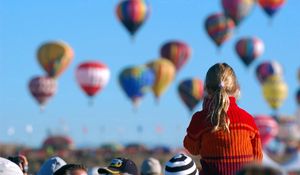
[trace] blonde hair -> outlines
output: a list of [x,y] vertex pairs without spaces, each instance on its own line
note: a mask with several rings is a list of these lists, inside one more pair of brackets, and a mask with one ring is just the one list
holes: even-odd
[[206,75],[205,84],[205,90],[208,96],[204,98],[209,98],[209,114],[208,116],[213,126],[212,132],[217,131],[220,129],[222,129],[229,132],[229,127],[230,121],[227,115],[227,111],[230,103],[229,96],[235,96],[238,91],[239,91],[239,87],[236,76],[233,69],[229,65],[225,63],[218,63],[210,67]]

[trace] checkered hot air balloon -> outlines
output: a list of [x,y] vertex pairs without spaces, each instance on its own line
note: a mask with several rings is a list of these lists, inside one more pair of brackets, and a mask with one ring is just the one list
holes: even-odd
[[35,99],[38,103],[40,106],[42,110],[44,106],[45,106],[47,102],[55,93],[57,89],[57,87],[56,80],[50,77],[42,76],[36,76],[31,79],[29,83],[29,89],[31,94]]

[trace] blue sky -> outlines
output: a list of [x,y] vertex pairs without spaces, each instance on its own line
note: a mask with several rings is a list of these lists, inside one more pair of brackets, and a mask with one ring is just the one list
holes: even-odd
[[[154,0],[148,1],[151,6],[151,13],[148,19],[138,32],[133,43],[125,29],[116,18],[115,11],[118,0],[80,0],[64,1],[58,0],[44,1],[32,0],[30,1],[0,1],[0,8],[0,118],[0,143],[17,142],[32,146],[39,147],[49,131],[58,134],[66,134],[72,137],[77,145],[89,144],[95,146],[112,141],[123,143],[139,141],[149,145],[162,144],[173,146],[181,146],[183,137],[191,115],[181,101],[177,93],[177,85],[183,78],[197,77],[203,80],[207,69],[216,62],[228,62],[235,70],[241,85],[242,97],[239,102],[240,106],[252,114],[271,114],[272,111],[263,98],[260,85],[256,79],[254,71],[257,65],[264,60],[276,60],[282,64],[284,71],[284,77],[289,89],[288,96],[278,113],[291,115],[295,113],[297,109],[295,98],[295,92],[299,85],[296,76],[299,67],[300,23],[298,11],[300,6],[300,1],[290,0],[285,5],[275,16],[271,25],[269,19],[259,6],[255,6],[251,13],[241,24],[231,39],[223,45],[219,54],[216,47],[204,30],[204,20],[209,15],[222,10],[219,0],[211,1],[185,0]],[[178,74],[166,93],[161,97],[160,104],[156,104],[152,94],[146,94],[138,110],[134,112],[130,101],[125,95],[118,84],[117,77],[121,70],[127,66],[134,65],[141,65],[159,57],[159,49],[164,42],[175,39],[183,40],[191,46],[193,52],[191,58]],[[45,111],[41,113],[37,104],[28,91],[28,82],[32,76],[45,74],[36,59],[36,51],[40,44],[50,40],[64,40],[74,49],[75,55],[74,59],[68,68],[58,79],[58,92],[48,103]],[[89,106],[87,98],[80,89],[75,80],[74,74],[76,66],[84,60],[98,60],[108,65],[111,71],[111,78],[105,89],[97,95],[93,106]],[[234,45],[237,39],[246,36],[257,36],[265,42],[265,53],[247,69],[237,56],[234,50]],[[33,130],[31,134],[25,131],[25,126],[32,126]],[[159,133],[154,130],[159,127],[164,129]],[[88,128],[88,132],[84,134],[81,128]],[[142,132],[136,132],[139,127],[143,128]],[[8,130],[14,130],[10,136]]]

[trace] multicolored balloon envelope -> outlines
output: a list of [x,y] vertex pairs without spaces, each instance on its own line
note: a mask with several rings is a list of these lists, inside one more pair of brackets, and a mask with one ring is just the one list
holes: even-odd
[[166,43],[161,47],[160,52],[161,57],[168,59],[175,65],[177,71],[179,71],[184,64],[186,64],[187,60],[189,59],[191,54],[191,50],[189,46],[185,43],[181,41],[170,41]]
[[152,87],[152,90],[154,94],[157,99],[158,100],[161,95],[166,91],[168,87],[172,82],[175,77],[176,71],[176,69],[173,63],[167,59],[163,58],[160,58],[147,64],[153,71],[155,75],[155,79],[154,83]]
[[140,27],[145,21],[148,17],[150,12],[150,8],[149,7],[145,2],[144,0],[123,0],[117,5],[116,12],[118,18],[133,37],[137,31]]
[[288,88],[286,84],[282,79],[280,76],[278,76],[274,75],[276,76],[271,76],[263,83],[262,87],[263,91],[263,95],[265,99],[268,103],[271,108],[274,109],[278,109],[282,104],[285,99],[286,99],[288,91]]
[[255,0],[222,0],[222,4],[225,15],[231,18],[234,22],[237,27],[243,19],[249,14],[253,7],[255,3]]
[[292,116],[280,116],[279,119],[279,132],[277,136],[280,140],[286,143],[292,142],[299,142],[300,136],[299,134],[300,130],[299,125],[297,122],[297,121],[296,117]]
[[108,67],[104,64],[98,61],[88,61],[82,63],[77,67],[76,72],[76,78],[78,83],[83,91],[90,97],[94,96],[106,86],[109,80],[110,76],[110,71]]
[[57,77],[65,70],[72,60],[74,56],[74,53],[71,47],[67,44],[61,41],[56,41],[52,42],[48,42],[41,45],[37,52],[37,57],[40,64],[46,72],[47,72],[48,76],[56,78]]
[[259,64],[256,69],[256,74],[257,78],[262,85],[267,79],[269,77],[274,75],[282,77],[283,71],[281,64],[276,61],[266,61]]
[[300,89],[299,87],[296,93],[296,100],[298,105],[300,106]]
[[263,146],[265,146],[278,134],[279,130],[279,126],[275,119],[273,117],[265,115],[255,115],[254,118],[256,124],[259,130],[262,143]]
[[180,96],[181,99],[191,112],[192,111],[193,111],[197,104],[203,99],[204,89],[203,83],[200,79],[194,78],[190,79],[188,79],[181,81],[178,87],[178,92]]
[[234,27],[235,26],[233,21],[229,18],[228,18],[224,15],[220,13],[209,15],[205,22],[205,27],[206,31],[211,39],[213,40],[215,44],[219,47],[232,36]]
[[244,64],[247,66],[248,66],[257,58],[264,52],[264,46],[263,42],[259,38],[253,37],[251,38],[243,38],[239,39],[235,46],[236,51],[239,56]]
[[155,75],[153,71],[146,66],[138,66],[136,67],[129,67],[124,69],[119,75],[119,82],[122,88],[125,92],[126,94],[131,100],[135,106],[138,106],[140,101],[148,90],[150,90],[153,84],[155,79]]
[[265,12],[269,17],[273,17],[274,14],[284,5],[285,1],[286,0],[258,0],[258,4],[262,7]]
[[50,77],[42,76],[36,76],[31,79],[29,83],[29,89],[32,95],[42,108],[44,107],[47,102],[55,93],[57,89],[57,85],[56,80]]

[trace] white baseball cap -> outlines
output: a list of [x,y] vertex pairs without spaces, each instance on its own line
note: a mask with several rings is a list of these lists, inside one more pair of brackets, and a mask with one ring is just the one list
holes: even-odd
[[0,157],[0,175],[23,175],[23,173],[18,165],[7,159]]

